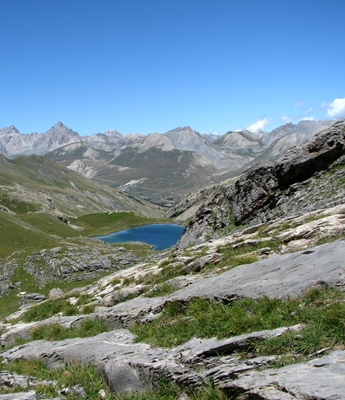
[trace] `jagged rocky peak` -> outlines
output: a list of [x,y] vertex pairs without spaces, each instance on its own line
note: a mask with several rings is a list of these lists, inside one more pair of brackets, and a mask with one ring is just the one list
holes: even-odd
[[108,130],[103,133],[103,134],[108,137],[111,138],[122,138],[123,135],[117,131],[115,130]]
[[171,137],[181,137],[200,136],[199,133],[194,130],[189,126],[184,126],[186,127],[179,127],[169,131],[165,133],[166,136]]
[[51,135],[57,137],[57,136],[75,138],[75,139],[80,140],[81,138],[78,133],[69,128],[61,122],[59,121],[44,134],[48,135]]
[[20,133],[14,125],[9,126],[11,127],[5,127],[1,129],[0,130],[0,134],[1,136],[10,135],[20,135]]
[[201,146],[205,146],[205,140],[199,133],[195,131],[189,126],[180,127],[167,132],[163,135],[170,139],[174,147],[179,150],[192,151],[200,150]]

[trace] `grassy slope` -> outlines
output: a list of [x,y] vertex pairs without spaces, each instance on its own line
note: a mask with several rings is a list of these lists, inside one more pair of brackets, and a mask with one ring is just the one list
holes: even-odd
[[[141,202],[117,192],[110,188],[100,186],[72,171],[46,158],[37,156],[25,157],[9,160],[0,156],[0,205],[7,208],[10,212],[0,211],[0,257],[7,257],[14,252],[32,251],[56,245],[60,240],[82,236],[90,237],[95,235],[108,233],[130,226],[139,225],[163,220],[158,207]],[[65,215],[73,225],[79,226],[82,230],[75,229],[58,219],[56,215]]]
[[[35,290],[34,282],[30,282],[30,277],[24,275],[21,265],[26,256],[41,250],[60,246],[64,247],[72,244],[83,248],[87,242],[88,247],[93,246],[93,242],[87,239],[93,236],[109,233],[132,226],[165,221],[161,216],[159,208],[144,202],[139,202],[110,188],[100,186],[72,171],[46,158],[37,156],[25,157],[9,160],[0,155],[0,268],[11,261],[15,270],[12,282],[25,280],[27,285],[22,286],[22,290]],[[15,299],[12,295],[7,298],[2,298],[0,304],[9,310]],[[67,218],[70,224],[61,221],[57,216],[62,216]]]

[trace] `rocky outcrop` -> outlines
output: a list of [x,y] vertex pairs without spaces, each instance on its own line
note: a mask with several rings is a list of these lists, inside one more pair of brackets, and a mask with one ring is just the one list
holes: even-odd
[[255,224],[268,221],[285,216],[302,214],[320,208],[337,204],[344,202],[345,189],[343,180],[345,165],[345,121],[341,120],[318,134],[309,141],[293,148],[282,155],[275,163],[263,166],[242,175],[234,184],[226,185],[214,189],[212,196],[201,206],[187,226],[183,235],[179,242],[178,247],[183,248],[194,243],[200,243],[217,234],[220,229],[233,228],[240,225]]
[[[218,275],[195,282],[167,296],[154,298],[139,297],[96,312],[87,318],[101,318],[106,322],[111,331],[87,338],[79,338],[57,341],[37,340],[1,352],[4,363],[19,359],[38,358],[52,368],[61,367],[70,362],[93,365],[98,370],[113,393],[128,393],[145,391],[164,377],[184,388],[199,386],[209,380],[234,398],[245,399],[259,398],[268,400],[301,398],[340,399],[345,389],[343,379],[345,354],[344,350],[333,351],[323,357],[323,350],[312,356],[308,363],[296,363],[277,370],[272,363],[280,358],[276,355],[243,359],[236,353],[250,348],[254,342],[280,336],[286,332],[299,332],[304,326],[300,324],[235,336],[224,339],[206,339],[194,338],[183,344],[171,349],[155,347],[142,343],[136,343],[134,335],[126,328],[135,323],[144,323],[157,317],[166,303],[173,301],[185,302],[194,297],[206,297],[227,303],[242,297],[257,297],[266,296],[280,298],[299,296],[309,287],[319,284],[343,288],[345,280],[343,254],[345,240],[341,240],[295,253],[267,258],[249,265],[243,265]],[[59,323],[65,326],[74,326],[87,316],[53,318],[45,321],[7,326],[7,333],[2,335],[2,345],[12,344],[15,336],[28,337],[32,328],[38,324]],[[35,382],[25,387],[31,395]]]
[[[62,279],[68,281],[85,280],[98,277],[104,273],[130,266],[138,259],[133,251],[124,251],[120,248],[114,248],[112,252],[105,254],[95,248],[81,248],[77,246],[71,246],[65,249],[58,247],[51,249],[47,249],[30,255],[25,258],[23,265],[24,270],[35,278],[39,288],[45,286],[49,283]],[[42,275],[42,269],[46,272]]]

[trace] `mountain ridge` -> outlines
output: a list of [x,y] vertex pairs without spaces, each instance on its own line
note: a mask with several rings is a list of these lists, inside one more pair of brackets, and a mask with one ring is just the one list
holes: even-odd
[[148,200],[167,206],[177,203],[187,193],[224,180],[232,176],[237,176],[244,171],[275,157],[288,148],[308,138],[334,123],[334,121],[302,121],[296,125],[287,124],[266,133],[253,133],[249,131],[229,132],[220,137],[202,135],[189,126],[179,127],[164,133],[152,133],[148,135],[132,134],[125,135],[113,130],[84,137],[59,122],[43,134],[22,134],[14,127],[0,129],[0,151],[8,157],[15,157],[21,155],[37,154],[44,155],[100,183],[125,191],[136,198]]

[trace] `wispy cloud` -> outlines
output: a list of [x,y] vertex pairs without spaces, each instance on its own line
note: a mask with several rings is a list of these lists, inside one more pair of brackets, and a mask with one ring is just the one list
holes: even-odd
[[309,116],[302,118],[301,121],[315,121],[315,117],[313,116]]
[[293,106],[296,107],[302,106],[303,102],[301,101],[297,101],[293,103]]
[[337,98],[332,101],[332,102],[328,104],[327,112],[327,116],[331,117],[332,118],[341,117],[345,117],[345,98]]
[[286,122],[292,121],[291,120],[291,118],[285,115],[284,114],[281,118],[281,121]]
[[248,126],[247,129],[248,130],[254,133],[264,129],[264,127],[268,124],[269,120],[266,116],[265,118],[257,120],[256,122]]

